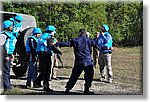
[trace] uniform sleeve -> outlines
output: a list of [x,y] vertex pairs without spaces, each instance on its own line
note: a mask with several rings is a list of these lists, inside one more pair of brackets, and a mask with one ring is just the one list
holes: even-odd
[[101,50],[101,46],[99,46],[97,42],[95,42],[92,38],[91,41],[93,47],[98,49],[100,51]]
[[32,54],[33,52],[34,54],[36,47],[35,43],[33,39],[29,39],[29,46]]
[[73,38],[71,41],[65,42],[57,42],[56,45],[60,47],[72,47],[73,45]]
[[7,52],[4,46],[0,46],[2,47],[3,59],[5,60],[8,55],[7,56]]

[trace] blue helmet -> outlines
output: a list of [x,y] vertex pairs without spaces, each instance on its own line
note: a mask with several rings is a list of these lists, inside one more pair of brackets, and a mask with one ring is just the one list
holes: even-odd
[[42,32],[40,28],[34,28],[32,32],[34,36],[35,35],[38,34],[42,34]]
[[106,32],[110,31],[109,30],[109,29],[108,25],[105,24],[101,27],[104,27]]
[[21,22],[22,22],[23,19],[21,15],[16,15],[15,18],[15,20],[17,20]]
[[13,22],[9,20],[7,20],[3,22],[3,28],[7,28],[13,25]]
[[46,31],[55,31],[56,29],[54,26],[50,25],[51,26],[47,26]]

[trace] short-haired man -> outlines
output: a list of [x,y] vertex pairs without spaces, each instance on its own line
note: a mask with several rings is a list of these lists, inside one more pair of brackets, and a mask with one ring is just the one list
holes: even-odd
[[99,48],[96,44],[93,39],[88,38],[86,35],[86,31],[85,29],[81,29],[79,30],[79,34],[78,38],[73,38],[71,41],[67,42],[57,42],[57,46],[58,45],[62,47],[65,46],[69,47],[73,47],[74,49],[75,58],[75,62],[74,66],[72,70],[72,73],[68,82],[67,82],[65,94],[69,94],[69,92],[74,86],[78,79],[78,78],[84,69],[85,75],[84,73],[85,81],[85,85],[84,92],[85,94],[89,94],[89,89],[91,86],[93,78],[94,71],[93,70],[93,64],[91,56],[92,52],[92,47],[96,47]]

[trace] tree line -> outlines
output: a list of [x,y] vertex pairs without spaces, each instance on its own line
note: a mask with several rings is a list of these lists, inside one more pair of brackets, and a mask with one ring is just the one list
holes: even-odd
[[78,32],[80,28],[84,28],[83,27],[87,29],[87,31],[91,33],[91,38],[93,38],[95,33],[99,31],[101,25],[106,24],[110,27],[110,33],[112,34],[114,43],[120,46],[142,46],[143,44],[143,2],[112,2],[114,1],[108,2],[56,2],[18,2],[6,1],[4,2],[3,3],[3,7],[4,11],[21,13],[25,14],[32,15],[36,18],[37,24],[37,26],[41,28],[44,31],[47,25],[54,25],[57,27],[57,31],[56,38],[58,38],[60,42],[61,41],[66,41],[70,40],[70,39],[78,36]]

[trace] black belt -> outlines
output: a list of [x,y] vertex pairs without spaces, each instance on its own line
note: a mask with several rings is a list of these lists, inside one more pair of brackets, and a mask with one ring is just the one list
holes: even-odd
[[12,58],[12,54],[7,54],[7,56]]
[[42,51],[38,51],[40,52],[37,52],[37,54],[42,54],[53,55],[51,53]]
[[111,54],[113,52],[102,52],[100,53],[107,54]]

